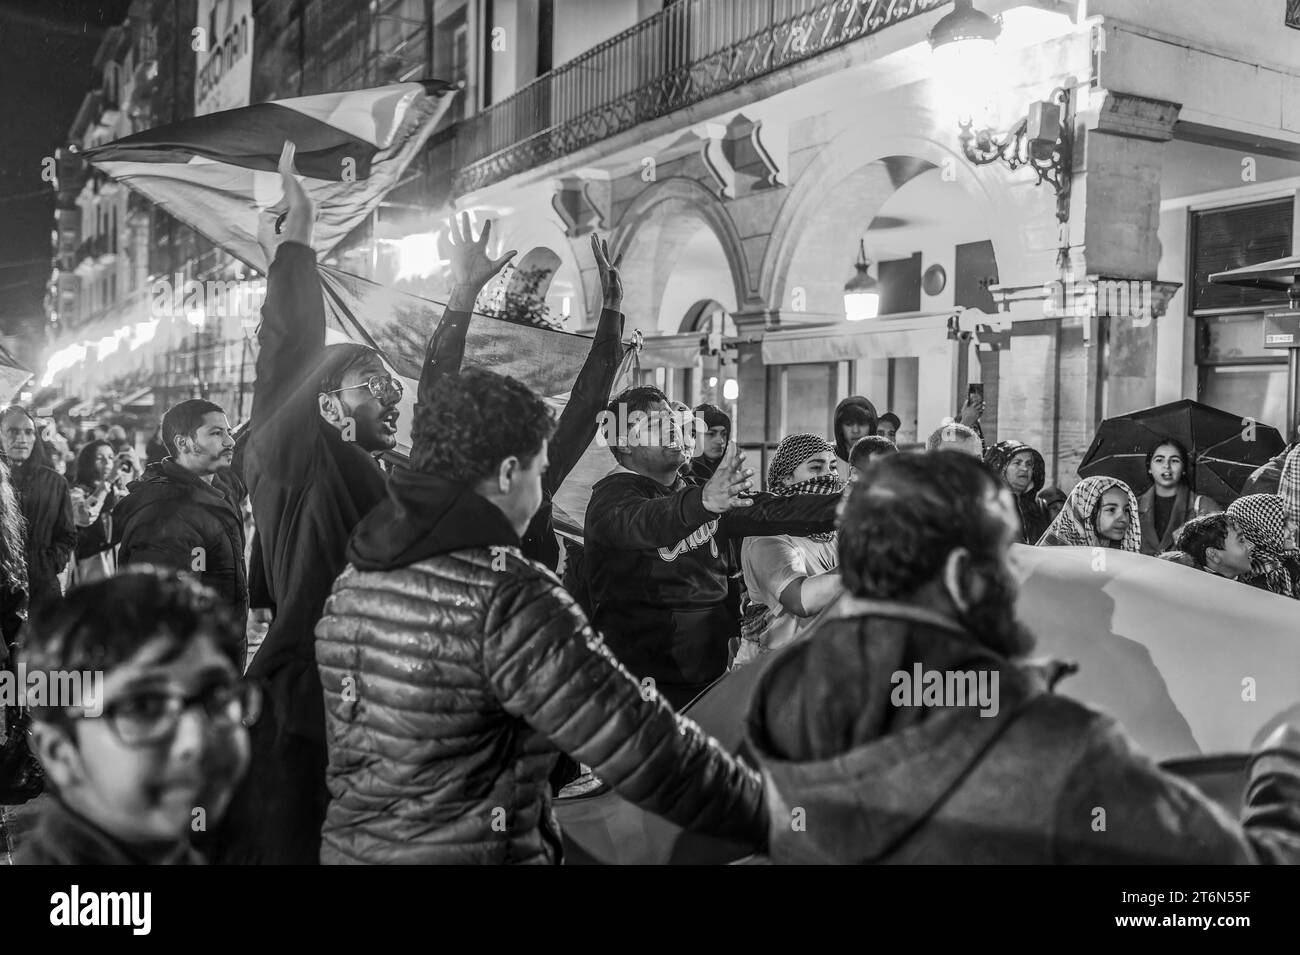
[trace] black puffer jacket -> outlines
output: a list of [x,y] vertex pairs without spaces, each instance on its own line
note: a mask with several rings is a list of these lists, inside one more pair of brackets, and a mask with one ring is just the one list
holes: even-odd
[[351,563],[337,580],[317,629],[317,660],[325,697],[331,799],[322,834],[322,863],[548,863],[560,860],[561,845],[547,780],[561,749],[587,764],[622,796],[681,825],[760,843],[765,820],[759,778],[654,695],[644,700],[637,682],[618,665],[551,571],[521,555],[518,538],[500,510],[467,487],[404,470],[391,477],[388,499],[359,524],[348,551]]
[[[147,467],[141,479],[128,485],[130,493],[115,506],[114,517],[114,537],[119,546],[118,565],[147,563],[194,572],[197,578],[216,591],[243,622],[248,610],[247,574],[244,555],[244,528],[240,504],[243,488],[232,475],[220,476],[209,484],[169,458]],[[197,550],[202,548],[202,562],[196,564]]]
[[1041,454],[1030,446],[1015,440],[1000,441],[985,452],[985,462],[1005,484],[1004,470],[1014,456],[1022,452],[1030,452],[1032,460],[1032,475],[1029,487],[1023,494],[1012,493],[1015,499],[1021,522],[1021,533],[1020,542],[1032,545],[1037,543],[1051,523],[1047,510],[1039,501],[1037,496],[1045,484],[1045,463]]

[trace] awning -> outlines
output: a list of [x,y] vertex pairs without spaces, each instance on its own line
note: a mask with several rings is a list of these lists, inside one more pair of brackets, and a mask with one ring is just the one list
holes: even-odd
[[639,361],[642,369],[653,369],[660,368],[669,369],[696,368],[700,357],[701,341],[703,336],[699,333],[686,333],[688,334],[645,337],[639,355]]
[[1272,290],[1288,291],[1300,276],[1300,256],[1290,256],[1212,274],[1208,280],[1213,284],[1218,284]]
[[78,403],[79,399],[75,397],[61,399],[52,405],[37,408],[36,412],[38,417],[49,418],[56,417],[63,414],[66,414],[71,407]]
[[155,396],[152,388],[146,387],[125,397],[121,402],[122,409],[131,408],[151,409],[155,407]]
[[85,418],[91,416],[93,402],[89,400],[80,401],[66,412],[70,418]]
[[952,311],[938,313],[895,319],[878,319],[859,322],[812,326],[765,333],[762,342],[762,358],[765,365],[802,364],[918,356],[934,353],[941,356],[950,350],[947,330]]

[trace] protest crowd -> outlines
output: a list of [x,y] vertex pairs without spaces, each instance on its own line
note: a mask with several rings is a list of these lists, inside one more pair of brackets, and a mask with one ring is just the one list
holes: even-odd
[[[279,169],[288,204],[268,278],[251,419],[234,430],[224,407],[194,398],[168,408],[144,462],[119,430],[68,448],[17,404],[0,413],[0,660],[8,672],[103,672],[97,706],[7,705],[0,777],[4,855],[16,864],[560,863],[565,850],[553,803],[566,787],[601,787],[685,829],[723,838],[770,862],[1150,862],[1275,863],[1300,861],[1300,734],[1282,725],[1254,753],[1244,809],[1236,819],[1142,753],[1113,718],[1054,691],[1066,668],[1030,664],[1036,638],[1017,616],[1016,546],[1128,551],[1234,581],[1241,601],[1300,597],[1300,447],[1293,441],[1230,501],[1195,492],[1191,478],[1198,450],[1170,434],[1146,449],[1147,488],[1095,473],[1064,491],[1046,486],[1043,454],[1013,437],[985,447],[977,392],[949,420],[924,423],[924,447],[897,448],[898,416],[861,395],[842,398],[830,433],[785,434],[758,476],[737,447],[729,415],[715,406],[680,407],[654,386],[613,391],[624,345],[620,264],[593,238],[604,302],[598,326],[562,414],[518,380],[463,363],[474,300],[514,253],[489,255],[491,224],[452,223],[454,289],[426,347],[406,464],[392,464],[403,385],[371,346],[329,344],[312,239],[316,215],[287,147]],[[897,705],[890,675],[914,669],[994,674],[997,712]],[[729,752],[682,711],[713,684],[763,666],[744,718],[743,744]],[[609,472],[593,485],[580,540],[555,533],[553,500],[603,425]],[[1095,805],[1110,807],[1105,839],[1091,825]],[[806,830],[787,824],[789,806],[807,810]]]

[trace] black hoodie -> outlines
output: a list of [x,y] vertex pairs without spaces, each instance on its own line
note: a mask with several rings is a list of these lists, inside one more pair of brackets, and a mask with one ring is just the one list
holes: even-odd
[[407,566],[428,558],[465,549],[497,546],[520,547],[520,539],[501,510],[468,486],[405,468],[398,468],[389,477],[388,496],[359,523],[348,545],[347,560],[360,571],[385,571]]
[[845,463],[844,476],[847,477],[847,464],[851,450],[842,431],[842,426],[845,413],[850,407],[862,408],[868,412],[873,422],[870,433],[875,435],[876,431],[875,423],[879,421],[879,416],[873,403],[864,396],[851,396],[842,400],[836,407],[833,420],[833,427],[837,458]]

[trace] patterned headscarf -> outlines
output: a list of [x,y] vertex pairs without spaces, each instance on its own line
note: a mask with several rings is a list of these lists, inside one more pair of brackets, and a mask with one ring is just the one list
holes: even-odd
[[1268,589],[1274,593],[1297,597],[1295,585],[1284,565],[1286,559],[1300,557],[1295,541],[1291,540],[1286,528],[1286,512],[1284,500],[1280,495],[1254,494],[1239,498],[1229,506],[1226,513],[1236,521],[1244,537],[1254,545],[1252,556],[1252,577],[1263,576]]
[[[796,433],[788,436],[782,440],[769,464],[767,475],[767,489],[778,496],[787,496],[797,494],[842,494],[845,488],[845,481],[835,473],[827,473],[798,483],[782,486],[781,482],[793,475],[794,471],[814,455],[826,452],[835,452],[835,446],[821,436],[810,433]],[[811,540],[828,541],[837,538],[834,531],[807,535]]]
[[1278,494],[1283,500],[1285,516],[1300,527],[1300,445],[1296,446],[1286,456],[1281,472],[1278,490]]
[[1141,553],[1141,532],[1138,503],[1131,489],[1122,481],[1107,476],[1094,476],[1083,479],[1071,490],[1062,509],[1043,536],[1055,536],[1066,544],[1095,547],[1104,546],[1095,529],[1094,518],[1102,497],[1111,488],[1120,487],[1128,497],[1129,524],[1120,548],[1131,553]]

